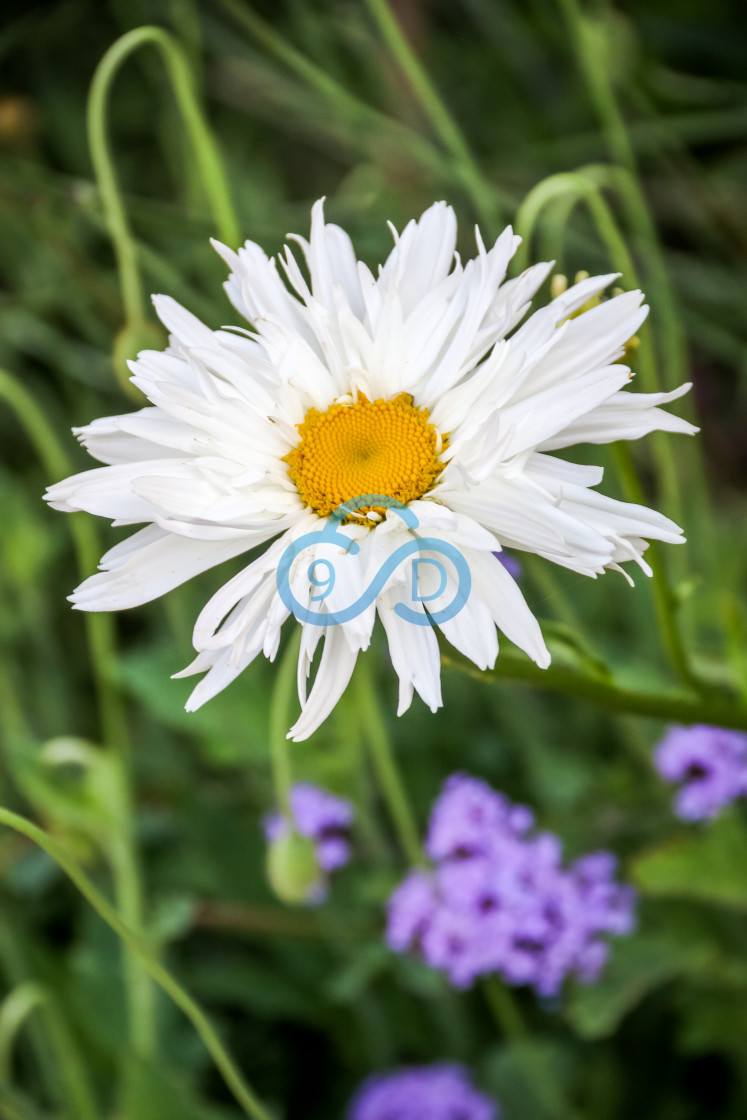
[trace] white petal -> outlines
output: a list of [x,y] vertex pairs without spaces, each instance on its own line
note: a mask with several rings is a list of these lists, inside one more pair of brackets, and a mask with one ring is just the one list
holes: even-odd
[[[429,625],[418,625],[399,616],[395,611],[396,604],[403,601],[401,588],[386,588],[377,599],[377,611],[386,631],[390,659],[399,679],[399,701],[397,714],[401,715],[410,707],[414,688],[430,709],[435,712],[442,704],[440,681],[440,661],[437,641],[433,628]],[[408,596],[406,605],[426,618],[422,604],[410,601]]]
[[666,431],[693,435],[700,429],[683,419],[663,410],[657,406],[678,398],[690,389],[692,383],[687,383],[672,392],[648,394],[619,391],[600,405],[574,420],[555,435],[541,444],[541,450],[552,450],[580,443],[604,444],[620,439],[638,439],[654,431]]
[[138,532],[105,554],[101,561],[103,571],[86,579],[70,597],[76,609],[89,611],[126,609],[143,604],[161,596],[196,575],[245,551],[248,545],[243,537],[217,541],[187,540],[177,537],[154,526],[150,526]]
[[302,707],[301,715],[292,728],[288,737],[296,741],[307,739],[323,722],[331,712],[344,692],[350,680],[358,655],[357,651],[352,650],[343,633],[343,627],[333,626],[325,630],[323,651],[320,664],[312,690]]
[[453,264],[456,241],[456,217],[453,209],[444,202],[437,202],[424,212],[419,220],[408,223],[382,268],[379,282],[385,289],[395,283],[401,294],[403,316],[408,316],[415,306],[438,284],[446,277]]
[[502,563],[494,555],[466,550],[465,554],[473,579],[473,594],[482,598],[499,629],[540,667],[547,668],[551,659],[540,630],[539,624],[527,605],[519,588]]

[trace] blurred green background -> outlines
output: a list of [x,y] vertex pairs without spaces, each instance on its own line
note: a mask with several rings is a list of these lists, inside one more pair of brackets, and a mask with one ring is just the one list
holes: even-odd
[[[457,207],[462,253],[471,256],[476,218],[491,237],[515,217],[529,190],[550,175],[620,159],[613,129],[603,126],[565,6],[549,0],[404,0],[392,7],[450,114],[441,129],[399,67],[364,1],[74,0],[32,4],[5,0],[0,36],[0,364],[10,376],[0,383],[0,711],[2,803],[37,819],[72,851],[106,894],[117,877],[120,827],[134,827],[145,899],[144,928],[161,957],[207,1010],[253,1085],[281,1117],[336,1120],[359,1081],[376,1068],[450,1058],[466,1062],[512,1120],[545,1120],[550,1114],[516,1047],[500,1037],[479,990],[458,996],[430,972],[386,952],[381,938],[383,901],[404,870],[347,705],[292,754],[295,773],[354,799],[360,816],[355,858],[319,911],[283,908],[266,887],[259,817],[272,806],[267,705],[276,670],[260,661],[198,714],[183,713],[189,682],[168,679],[191,659],[191,622],[226,572],[210,572],[156,604],[91,624],[64,599],[122,532],[54,513],[39,500],[45,484],[90,464],[68,429],[136,406],[111,358],[124,318],[115,265],[86,140],[86,98],[100,57],[120,35],[144,23],[167,27],[183,46],[223,158],[242,234],[275,254],[288,231],[306,233],[313,199],[327,195],[327,215],[350,231],[360,257],[374,266],[390,249],[387,218],[400,228],[438,197]],[[519,992],[545,1078],[573,1099],[585,1120],[742,1120],[747,1114],[747,824],[736,811],[705,830],[678,825],[649,755],[665,724],[487,674],[480,681],[446,668],[443,711],[432,717],[420,704],[395,721],[396,683],[382,648],[376,653],[382,702],[421,826],[446,774],[464,768],[528,804],[574,855],[603,845],[614,849],[643,892],[640,930],[616,946],[606,979],[546,1007]],[[664,437],[634,452],[648,498],[682,523],[691,542],[672,557],[672,575],[692,664],[715,687],[745,693],[745,568],[747,199],[747,6],[735,0],[596,0],[584,8],[585,47],[602,67],[622,113],[688,346],[669,386],[692,378],[700,425],[698,441]],[[158,993],[156,1051],[138,1053],[130,1035],[120,947],[50,858],[25,839],[4,830],[1,839],[0,977],[7,1001],[0,1010],[0,1116],[15,1120],[86,1119],[85,1094],[95,1100],[93,1115],[131,1120],[226,1120],[241,1115],[189,1023]],[[215,328],[236,318],[220,287],[226,272],[209,245],[215,223],[158,54],[148,47],[130,58],[116,79],[111,102],[111,140],[147,291],[169,293]],[[571,673],[593,672],[600,659],[630,688],[672,688],[656,627],[651,587],[642,578],[633,592],[614,573],[594,582],[527,564],[524,585],[529,603],[548,624],[557,663]],[[615,267],[587,209],[553,206],[541,214],[529,259],[554,258],[567,275]],[[652,305],[650,332],[663,369],[672,362],[671,334],[661,333],[656,264],[624,206],[610,197]],[[137,812],[118,802],[82,745],[130,738]],[[607,492],[620,493],[612,454],[592,447],[580,455],[608,467]],[[70,524],[91,563],[78,573]],[[106,652],[112,626],[119,654]],[[669,456],[669,484],[657,467]]]

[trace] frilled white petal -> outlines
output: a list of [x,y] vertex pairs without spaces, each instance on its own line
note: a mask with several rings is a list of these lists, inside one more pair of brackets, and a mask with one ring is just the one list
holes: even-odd
[[663,410],[659,406],[679,398],[689,391],[693,384],[688,382],[670,392],[648,394],[619,391],[601,404],[574,420],[555,435],[540,445],[541,450],[553,450],[581,443],[603,444],[622,439],[636,440],[654,431],[666,431],[693,435],[700,429],[684,419]]
[[454,210],[444,202],[437,202],[424,212],[419,221],[410,221],[400,235],[395,234],[396,244],[382,268],[378,284],[385,291],[395,288],[404,295],[402,310],[404,317],[408,316],[423,299],[444,280],[454,265],[457,225]]
[[[418,625],[397,615],[395,608],[407,594],[402,584],[395,584],[383,591],[377,600],[377,611],[386,633],[390,659],[399,679],[399,700],[397,714],[401,715],[410,707],[414,689],[433,712],[442,705],[440,679],[440,663],[437,639],[431,625]],[[407,602],[408,606],[425,618],[425,611],[421,603]]]
[[464,555],[469,564],[475,590],[488,607],[499,630],[530,657],[541,668],[546,668],[550,663],[551,658],[544,641],[539,624],[529,608],[518,586],[505,567],[494,555],[467,550]]
[[357,650],[351,649],[341,626],[334,626],[325,630],[323,650],[320,663],[311,693],[302,705],[302,713],[288,734],[291,739],[298,741],[308,738],[324,721],[331,712],[344,692],[350,680],[358,655]]
[[157,598],[202,572],[245,551],[247,543],[243,537],[213,541],[183,539],[152,525],[139,531],[105,554],[100,563],[102,571],[86,579],[69,598],[76,609],[87,611],[119,610],[138,606]]

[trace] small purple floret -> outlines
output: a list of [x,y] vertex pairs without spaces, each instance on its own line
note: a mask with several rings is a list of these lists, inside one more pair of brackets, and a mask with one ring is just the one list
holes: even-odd
[[425,849],[435,868],[411,872],[388,900],[387,942],[394,951],[416,950],[431,967],[445,971],[454,987],[468,987],[478,976],[498,972],[508,984],[530,984],[543,996],[555,995],[570,973],[587,983],[597,978],[609,951],[603,936],[628,934],[634,926],[634,889],[615,882],[616,862],[611,852],[592,853],[563,868],[561,842],[551,833],[531,833],[533,818],[528,808],[514,804],[480,780],[461,774],[450,776],[433,808]]
[[675,800],[675,812],[683,820],[700,820],[713,818],[726,806],[738,798],[747,796],[747,734],[706,725],[695,725],[691,727],[672,727],[657,746],[654,756],[655,765],[662,777],[673,783],[682,783]]
[[[311,783],[295,783],[290,790],[290,805],[294,823],[298,833],[311,839],[314,843],[318,865],[323,872],[329,873],[345,865],[350,859],[349,831],[353,820],[353,808],[349,801],[336,797]],[[268,841],[277,840],[288,832],[288,823],[280,812],[275,812],[265,816],[262,822],[265,835]],[[315,891],[313,901],[320,901],[326,893],[326,882]]]
[[492,554],[501,562],[513,579],[518,580],[522,577],[522,567],[519,561],[513,555],[504,550]]
[[466,1069],[454,1063],[406,1068],[393,1073],[375,1075],[367,1080],[358,1091],[351,1104],[347,1120],[498,1120],[499,1112],[497,1104],[471,1086]]

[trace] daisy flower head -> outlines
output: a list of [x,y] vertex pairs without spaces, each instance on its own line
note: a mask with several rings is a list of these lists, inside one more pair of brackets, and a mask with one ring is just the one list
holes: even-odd
[[[456,217],[442,201],[406,226],[377,275],[357,259],[348,234],[325,221],[322,200],[313,206],[310,239],[294,237],[307,270],[288,246],[277,261],[250,241],[237,251],[215,245],[231,270],[225,291],[245,324],[212,331],[168,296],[154,296],[155,309],[171,335],[166,351],[143,351],[131,366],[134,383],[151,402],[139,412],[96,420],[76,433],[93,456],[106,465],[52,485],[46,497],[55,508],[107,516],[120,526],[143,526],[103,556],[100,572],[86,580],[70,597],[78,610],[131,608],[160,596],[199,573],[258,547],[262,553],[217,591],[197,617],[193,638],[198,657],[182,674],[204,674],[186,705],[194,710],[232,682],[259,653],[274,659],[290,609],[277,575],[294,542],[315,540],[295,557],[287,575],[290,599],[315,615],[303,623],[298,672],[301,715],[289,734],[300,741],[321,725],[343,693],[379,617],[399,681],[399,714],[408,708],[415,690],[433,711],[442,704],[437,630],[480,669],[493,666],[500,631],[544,668],[550,660],[539,626],[510,572],[495,556],[505,548],[527,551],[589,576],[632,559],[646,572],[646,540],[682,541],[681,530],[658,512],[605,497],[596,490],[603,470],[558,459],[552,452],[576,444],[638,438],[654,430],[694,432],[693,426],[661,409],[690,386],[665,394],[631,393],[629,368],[618,361],[648,312],[638,291],[624,293],[576,314],[616,277],[584,278],[527,318],[530,302],[552,267],[539,263],[507,282],[506,271],[520,240],[508,228],[488,250],[477,231],[477,255],[464,265],[456,251]],[[435,560],[432,541],[460,554],[469,576],[469,592],[457,613],[448,610],[462,587],[456,565]],[[394,555],[405,558],[381,587],[375,579]],[[312,659],[321,639],[324,646],[312,689],[306,693]],[[322,526],[337,516],[335,534],[321,537]],[[417,569],[411,551],[426,541]]]

